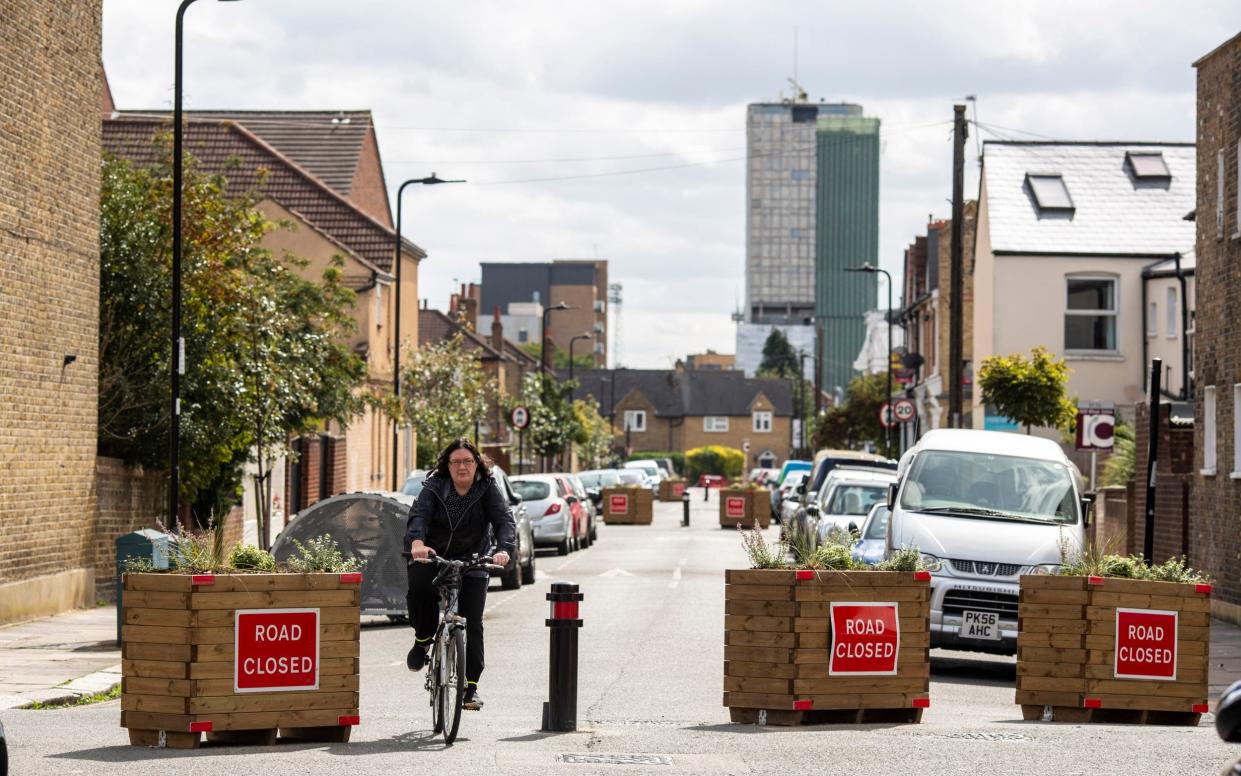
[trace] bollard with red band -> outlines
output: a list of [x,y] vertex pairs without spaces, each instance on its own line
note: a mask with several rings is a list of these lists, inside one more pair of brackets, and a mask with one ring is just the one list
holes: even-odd
[[577,584],[566,582],[553,582],[547,598],[551,603],[550,618],[545,621],[550,630],[549,699],[543,706],[542,731],[576,731],[577,674],[578,670],[578,631],[583,624],[579,616],[579,602],[583,600]]

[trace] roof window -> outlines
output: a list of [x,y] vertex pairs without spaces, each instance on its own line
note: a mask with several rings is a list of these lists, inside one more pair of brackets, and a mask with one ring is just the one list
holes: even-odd
[[1171,175],[1161,152],[1126,152],[1126,161],[1134,178],[1140,180],[1165,180],[1170,179]]
[[1051,211],[1071,211],[1075,209],[1066,185],[1061,174],[1039,174],[1027,173],[1026,181],[1035,199],[1036,205],[1040,210]]

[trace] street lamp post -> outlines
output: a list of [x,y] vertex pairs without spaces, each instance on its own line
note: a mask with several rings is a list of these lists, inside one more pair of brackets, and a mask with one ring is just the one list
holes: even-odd
[[[885,270],[867,262],[859,267],[844,268],[846,272],[881,273],[887,278],[888,302],[885,317],[888,329],[886,366],[887,386],[885,402],[889,404],[889,419],[892,415],[890,406],[892,394],[892,354],[893,350],[892,335],[892,320],[891,316],[892,302],[892,279],[890,274]],[[892,445],[891,438],[891,428],[889,423],[885,423],[885,434],[889,451]]]
[[589,340],[593,339],[593,335],[589,332],[574,336],[570,339],[569,348],[569,378],[571,382],[574,377],[574,345],[577,340]]
[[[428,177],[405,180],[398,188],[396,211],[396,225],[394,243],[394,257],[395,289],[393,330],[394,334],[393,367],[393,389],[398,408],[401,399],[400,358],[401,273],[401,242],[402,200],[405,187],[416,184],[431,185],[450,183],[463,183],[464,179],[443,180],[433,172]],[[392,491],[398,490],[404,484],[399,481],[399,420],[394,417],[392,423],[393,432],[392,453]]]
[[174,69],[173,158],[172,225],[172,256],[171,279],[172,289],[170,383],[170,409],[168,525],[174,532],[178,530],[180,401],[180,376],[185,373],[185,349],[181,334],[182,291],[181,287],[182,259],[183,100],[182,95],[184,14],[195,0],[183,0],[175,15]]
[[541,356],[542,368],[544,372],[550,371],[554,365],[553,355],[550,350],[549,316],[552,311],[577,309],[568,305],[562,301],[553,306],[547,308],[542,312]]

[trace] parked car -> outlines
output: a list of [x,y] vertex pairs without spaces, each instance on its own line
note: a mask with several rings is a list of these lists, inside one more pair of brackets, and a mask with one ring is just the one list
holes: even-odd
[[0,725],[0,776],[7,776],[9,770],[8,763],[7,739],[2,722]]
[[602,499],[602,489],[609,487],[615,487],[621,483],[620,474],[616,469],[602,469],[600,470],[589,470],[577,473],[579,478],[587,489],[587,493],[597,508],[601,507]]
[[698,487],[711,488],[722,488],[727,484],[727,480],[723,475],[713,474],[700,474],[697,483]]
[[403,494],[417,498],[421,491],[427,474],[426,470],[417,469],[411,473],[403,485],[401,491]]
[[[1082,549],[1090,499],[1084,497],[1080,473],[1055,441],[1033,436],[990,431],[945,429],[928,431],[901,459],[898,484],[889,492],[890,515],[886,551],[916,546],[933,569],[931,587],[931,646],[1011,654],[1017,650],[1019,578],[1022,574],[1057,573],[1063,544],[1072,552]],[[996,614],[999,622],[980,629],[982,637],[962,637],[962,624],[990,624]]]
[[877,455],[857,451],[833,449],[824,449],[817,452],[814,458],[810,476],[799,486],[800,496],[800,505],[796,513],[794,522],[799,525],[806,525],[805,510],[807,506],[817,501],[819,493],[828,474],[836,467],[846,465],[858,468],[873,468],[890,471],[897,471],[897,461]]
[[573,519],[573,531],[574,549],[581,549],[589,546],[590,541],[589,534],[589,509],[590,503],[584,492],[579,495],[571,475],[567,473],[555,473],[553,475],[558,479],[562,494],[568,506]]
[[662,471],[654,460],[632,460],[623,464],[624,469],[636,470],[641,471],[647,478],[647,483],[653,490],[657,490],[659,484],[664,478]]
[[810,505],[806,510],[817,539],[821,544],[832,530],[857,531],[874,504],[885,503],[889,486],[897,481],[895,472],[841,466],[833,470],[826,479],[816,504]]
[[772,517],[778,522],[783,522],[787,517],[791,519],[796,513],[796,509],[799,504],[799,495],[796,489],[799,484],[808,476],[809,472],[804,470],[792,472],[786,477],[785,482],[774,491],[773,495],[777,504],[777,510]]
[[515,589],[523,585],[529,585],[535,581],[536,567],[536,556],[532,525],[527,508],[520,496],[516,493],[507,474],[500,466],[492,464],[491,468],[494,479],[512,509],[516,528],[516,550],[513,557],[503,571],[493,571],[491,576],[500,576],[502,589]]
[[576,545],[573,529],[573,518],[558,478],[549,474],[530,474],[511,478],[512,487],[525,504],[530,515],[535,546],[554,546],[560,555],[566,555],[574,549]]
[[597,538],[597,525],[598,509],[596,503],[589,494],[579,475],[570,473],[567,477],[584,509],[587,517],[584,547],[592,545]]
[[773,479],[769,478],[763,483],[766,487],[771,488],[771,511],[773,518],[779,519],[781,510],[781,503],[783,495],[780,491],[789,475],[794,472],[810,472],[813,466],[812,461],[794,460],[786,460]]
[[648,477],[646,473],[640,470],[634,469],[622,469],[617,471],[621,486],[636,485],[643,487],[648,487]]
[[886,539],[888,522],[890,515],[890,511],[886,503],[877,503],[871,509],[860,528],[860,535],[852,550],[852,556],[855,561],[869,565],[875,565],[881,562],[884,558],[886,550]]

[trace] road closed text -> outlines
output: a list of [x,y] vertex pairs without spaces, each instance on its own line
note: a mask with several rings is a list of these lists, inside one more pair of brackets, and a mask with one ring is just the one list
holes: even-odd
[[1114,673],[1115,678],[1174,681],[1176,677],[1176,666],[1178,613],[1173,611],[1130,609],[1119,608],[1116,611]]
[[832,602],[831,607],[831,651],[829,661],[829,675],[896,675],[899,646],[899,625],[898,604],[888,602],[876,603]]
[[236,636],[234,670],[234,687],[236,692],[275,692],[319,689],[319,609],[272,609],[268,610],[241,610],[236,613]]

